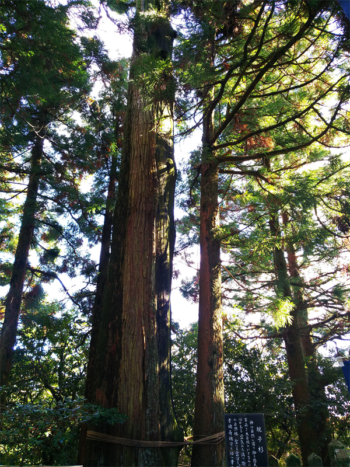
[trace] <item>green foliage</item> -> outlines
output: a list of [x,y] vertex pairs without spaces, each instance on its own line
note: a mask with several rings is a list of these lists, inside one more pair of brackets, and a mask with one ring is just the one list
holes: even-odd
[[267,311],[272,314],[274,322],[275,327],[278,328],[284,327],[292,322],[292,318],[290,314],[295,306],[291,300],[287,298],[282,298],[278,297],[272,301]]
[[[250,347],[235,335],[236,324],[225,319],[224,348],[225,403],[227,413],[264,413],[267,430],[268,447],[270,451],[281,454],[293,439],[291,435],[295,436],[295,423],[291,393],[292,384],[288,380],[285,360],[277,346],[270,348],[270,352],[263,352],[257,347]],[[193,325],[188,331],[178,329],[174,341],[172,379],[174,404],[179,424],[183,429],[186,436],[192,435],[194,407],[196,374],[197,325]]]
[[226,409],[227,413],[264,413],[268,446],[268,450],[279,458],[288,449],[296,449],[295,440],[295,414],[293,408],[291,391],[292,385],[288,377],[288,371],[286,359],[277,344],[270,344],[265,351],[257,346],[248,345],[241,340],[233,333],[238,326],[227,323],[227,329],[224,340],[225,370],[225,389]]
[[150,109],[152,105],[162,101],[171,103],[174,99],[175,85],[172,75],[172,64],[170,59],[160,59],[145,53],[139,56],[133,67],[135,71],[133,77],[133,81],[142,94],[143,97],[148,105],[145,109]]
[[29,106],[56,109],[71,105],[74,94],[81,92],[81,88],[88,85],[85,67],[81,57],[79,47],[74,40],[75,34],[68,26],[68,17],[67,12],[70,7],[70,1],[67,6],[60,5],[55,8],[51,7],[41,0],[32,0],[28,2],[6,2],[2,4],[1,12],[3,31],[1,36],[2,52],[1,68],[2,74],[2,116],[11,118],[25,104]]
[[[224,372],[226,413],[264,413],[268,447],[269,452],[279,459],[289,452],[299,453],[296,425],[295,408],[293,404],[292,391],[293,384],[289,381],[287,360],[280,340],[270,341],[265,346],[253,344],[254,338],[245,340],[238,336],[242,325],[240,321],[224,317]],[[197,325],[193,325],[187,330],[183,330],[176,326],[173,342],[172,363],[173,398],[178,421],[186,436],[192,436],[196,377],[197,345]],[[319,392],[318,375],[309,374],[312,396],[312,409],[317,417],[327,406],[329,409],[330,425],[333,433],[347,445],[349,399],[346,383],[339,367],[335,367],[332,359],[317,354],[318,370],[326,387],[326,401]],[[186,448],[182,455],[185,461],[190,457],[190,449]]]
[[76,312],[63,310],[58,304],[45,302],[45,295],[34,300],[27,300],[25,311],[22,314],[10,385],[2,390],[6,395],[6,406],[2,407],[0,421],[0,450],[2,462],[20,464],[46,463],[52,465],[69,464],[76,460],[80,429],[83,423],[109,424],[122,423],[126,418],[115,410],[88,403],[83,399],[89,340],[89,329],[87,320]]
[[[76,291],[75,305],[87,314],[91,310],[94,285],[96,281],[96,264],[90,259],[85,242],[91,247],[99,242],[101,235],[100,216],[106,208],[105,194],[112,158],[119,159],[123,131],[116,132],[116,127],[122,127],[126,93],[127,61],[114,62],[109,59],[103,46],[97,38],[80,37],[70,28],[68,14],[80,17],[92,27],[94,20],[94,12],[88,1],[75,1],[55,7],[42,1],[37,0],[18,4],[11,2],[1,6],[4,17],[4,34],[1,38],[6,46],[2,55],[3,76],[0,138],[2,162],[0,169],[0,182],[2,192],[14,194],[7,203],[2,202],[3,219],[7,214],[8,224],[2,223],[2,253],[7,252],[10,263],[15,252],[17,230],[12,228],[13,222],[19,226],[23,199],[21,195],[30,170],[31,151],[36,132],[40,128],[45,139],[45,156],[41,163],[42,172],[36,206],[36,224],[31,248],[36,254],[40,267],[30,267],[26,278],[29,284],[33,281],[51,282],[66,273],[69,277],[85,276],[84,292]],[[97,101],[88,97],[92,81],[103,80],[104,87]],[[85,194],[81,188],[88,176],[94,176],[94,187]],[[10,280],[9,269],[3,261],[1,275],[4,284]],[[63,277],[63,284],[67,283],[67,279]]]
[[[53,403],[50,399],[45,399],[29,404],[19,404],[11,403],[6,408],[2,408],[0,418],[0,435],[1,439],[0,446],[1,461],[10,464],[15,463],[20,465],[27,464],[49,463],[53,465],[69,464],[76,460],[80,429],[83,423],[105,423],[113,425],[124,421],[125,417],[119,414],[116,409],[108,409],[100,406],[87,403],[81,398],[76,398],[75,401],[67,399]],[[13,388],[9,387],[6,391],[11,392]]]
[[179,424],[183,430],[186,437],[192,435],[194,407],[196,379],[197,345],[198,325],[194,324],[187,330],[183,330],[177,325],[176,333],[172,341],[172,387],[174,404],[177,418]]
[[[307,322],[309,308],[318,313],[313,322],[313,340],[318,347],[349,332],[349,293],[347,255],[350,212],[347,163],[338,150],[349,142],[348,81],[350,70],[341,29],[334,31],[340,14],[334,2],[284,1],[268,3],[197,0],[164,3],[176,14],[183,14],[173,61],[170,50],[157,44],[156,28],[167,28],[169,40],[175,36],[164,15],[153,9],[137,13],[130,24],[139,34],[135,45],[138,54],[130,74],[131,83],[139,90],[146,110],[154,110],[160,100],[174,106],[179,132],[185,134],[202,123],[203,116],[212,113],[216,135],[205,149],[194,151],[178,182],[178,193],[191,193],[177,202],[187,213],[176,225],[181,236],[180,250],[199,241],[200,161],[220,164],[220,228],[214,234],[221,239],[223,252],[223,297],[225,305],[240,311],[241,320],[225,321],[224,339],[226,407],[227,412],[265,412],[269,451],[280,458],[288,449],[297,450],[296,421],[280,333],[291,323],[291,314],[302,300],[304,308],[299,317]],[[0,71],[1,75],[0,190],[5,196],[0,201],[0,286],[9,285],[23,201],[30,174],[31,149],[37,132],[44,129],[45,147],[32,243],[11,380],[6,407],[1,409],[1,461],[8,463],[36,463],[71,464],[76,457],[79,427],[83,422],[118,424],[126,418],[113,409],[87,404],[83,399],[90,329],[89,316],[94,298],[97,266],[88,251],[101,240],[101,216],[115,205],[113,200],[106,206],[106,193],[112,162],[116,161],[118,178],[123,135],[128,69],[127,61],[111,61],[98,37],[79,37],[69,25],[69,13],[78,15],[88,27],[95,28],[98,21],[89,2],[72,0],[63,5],[42,0],[6,1],[0,4]],[[186,331],[177,328],[173,344],[173,394],[178,420],[186,435],[192,435],[196,377],[197,325]],[[349,396],[340,370],[316,353],[317,366],[327,398],[323,398],[310,361],[306,361],[315,414],[328,408],[332,433],[348,445]],[[79,276],[85,282],[73,296],[74,310],[46,300],[42,285],[61,276],[68,280]],[[290,298],[280,296],[273,255],[277,248],[286,253],[291,244],[296,252],[300,275],[285,279],[293,292]],[[101,0],[101,6],[134,16],[138,2],[123,0]],[[198,275],[181,286],[183,294],[195,302],[198,296]],[[104,87],[98,98],[89,94],[93,81],[102,80]],[[244,330],[250,313],[260,313],[261,322]],[[310,18],[309,26],[292,46],[287,45]],[[278,233],[271,235],[271,213],[278,219]],[[252,334],[261,343],[255,347],[251,342]],[[92,182],[88,191],[83,183],[88,179]]]
[[100,0],[100,3],[108,5],[108,7],[120,14],[127,13],[132,9],[134,9],[136,5],[136,0]]

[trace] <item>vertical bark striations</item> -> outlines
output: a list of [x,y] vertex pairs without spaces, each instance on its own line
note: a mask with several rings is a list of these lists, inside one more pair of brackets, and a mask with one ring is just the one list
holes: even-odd
[[[208,143],[213,129],[213,123],[207,118],[203,125],[203,155],[201,169],[200,237],[200,261],[198,343],[198,356],[194,427],[194,439],[214,434],[224,430],[224,396],[223,373],[223,350],[222,327],[220,243],[216,236],[219,224],[218,179],[219,170]],[[222,466],[224,461],[224,443],[215,446],[203,445],[195,445],[193,449],[191,466]]]
[[35,221],[36,203],[38,191],[40,176],[39,172],[43,153],[43,138],[42,129],[34,136],[34,143],[31,156],[31,173],[30,173],[26,199],[23,209],[22,223],[21,224],[13,269],[10,284],[10,288],[6,300],[5,313],[5,317],[1,332],[0,343],[0,386],[7,385],[11,369],[21,304],[29,251],[33,236]]
[[[286,248],[291,285],[296,311],[300,333],[300,337],[304,358],[306,362],[308,377],[309,392],[313,406],[313,424],[318,436],[318,445],[314,452],[322,457],[325,466],[329,462],[328,455],[328,445],[331,440],[329,425],[329,415],[325,390],[325,384],[319,370],[317,363],[317,357],[315,345],[313,344],[308,321],[308,310],[306,301],[304,300],[303,287],[303,280],[300,274],[296,251],[293,242],[287,240],[286,244]],[[282,215],[283,222],[285,229],[290,223],[288,215],[285,211]]]
[[92,312],[92,322],[91,337],[85,392],[85,397],[89,400],[93,400],[93,383],[96,352],[96,348],[100,324],[101,313],[104,290],[107,279],[110,251],[111,238],[113,218],[113,208],[115,200],[115,193],[117,166],[117,161],[116,157],[112,157],[111,162],[108,189],[106,201],[106,208],[102,232],[100,258],[99,259],[99,268],[97,280],[95,300]]
[[[125,423],[113,427],[101,426],[94,428],[106,433],[136,440],[177,440],[181,438],[172,407],[170,372],[170,296],[174,239],[173,203],[175,180],[175,169],[173,153],[173,127],[170,104],[160,99],[156,102],[146,102],[138,86],[137,75],[145,55],[156,61],[170,58],[174,33],[163,12],[149,24],[143,21],[143,7],[138,4],[134,41],[134,48],[128,97],[128,108],[125,123],[122,161],[114,221],[109,272],[102,310],[97,347],[92,401],[108,407],[116,407],[129,418]],[[178,449],[134,448],[87,440],[80,461],[84,461],[84,466],[173,466],[177,465]],[[147,5],[157,8],[151,1]]]
[[[100,325],[105,287],[107,282],[111,243],[111,239],[113,220],[113,215],[115,200],[115,193],[117,169],[117,158],[113,156],[111,160],[108,189],[106,200],[106,208],[102,233],[98,275],[97,279],[95,300],[92,312],[92,319],[91,336],[88,361],[86,382],[85,385],[85,397],[89,402],[96,401],[94,396],[95,386],[95,372],[97,357],[97,348],[100,329]],[[85,444],[87,428],[86,423],[82,427],[81,432],[78,457],[84,459]],[[116,140],[119,132],[119,124],[117,120],[115,131]]]
[[[294,383],[292,394],[296,410],[299,439],[302,457],[303,465],[307,465],[307,457],[314,452],[318,452],[319,441],[318,440],[318,434],[314,422],[314,417],[310,405],[311,401],[302,345],[299,326],[299,308],[295,305],[291,313],[292,319],[292,323],[286,326],[284,333],[284,339],[286,350],[290,380]],[[276,274],[276,290],[279,295],[283,297],[293,299],[284,251],[282,248],[275,247],[274,252],[274,262]],[[277,213],[270,213],[270,227],[271,235],[276,239],[280,234]]]

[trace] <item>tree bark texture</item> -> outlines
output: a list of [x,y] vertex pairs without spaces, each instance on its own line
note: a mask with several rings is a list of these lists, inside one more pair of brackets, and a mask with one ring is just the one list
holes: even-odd
[[[295,304],[300,332],[300,337],[303,354],[307,366],[309,390],[310,395],[313,405],[313,423],[318,436],[319,448],[317,452],[315,451],[323,460],[324,465],[327,465],[328,459],[328,445],[331,440],[331,435],[328,421],[329,415],[325,390],[325,385],[317,364],[317,356],[308,325],[308,311],[303,292],[302,284],[303,280],[300,273],[296,250],[293,243],[287,240],[286,247],[289,273],[292,284],[294,280],[299,285],[292,285],[293,300]],[[287,227],[289,223],[288,214],[283,212],[282,217],[284,226]]]
[[117,161],[116,157],[112,157],[111,161],[109,181],[106,202],[106,208],[102,233],[98,275],[97,279],[95,300],[92,312],[92,320],[91,337],[85,391],[85,397],[89,400],[93,400],[93,389],[94,369],[96,362],[96,348],[98,337],[101,316],[103,295],[107,277],[110,253],[111,238],[113,218],[113,209],[115,201],[115,193],[117,166]]
[[22,295],[27,267],[27,263],[29,251],[33,236],[35,221],[36,203],[40,177],[39,173],[43,152],[43,137],[40,131],[35,137],[31,157],[31,170],[27,190],[27,194],[23,209],[23,214],[15,256],[9,291],[6,300],[4,321],[1,332],[0,343],[0,386],[7,385],[11,369],[21,304],[22,300]]
[[[198,355],[194,426],[194,440],[220,432],[224,430],[224,399],[223,366],[222,308],[221,295],[221,278],[220,241],[216,236],[219,224],[218,179],[219,170],[208,148],[207,142],[211,127],[210,122],[204,122],[203,147],[203,161],[201,167],[200,239],[200,263],[198,341]],[[224,442],[214,446],[206,445],[197,445],[193,446],[191,466],[222,466],[224,461]]]
[[[300,309],[295,305],[291,313],[292,319],[292,323],[286,326],[284,333],[284,339],[287,357],[289,373],[289,377],[294,384],[292,392],[296,413],[299,440],[300,444],[303,465],[307,465],[307,459],[310,454],[319,452],[319,443],[317,430],[315,424],[315,418],[310,406],[311,402],[307,375],[304,358],[300,333],[298,316]],[[277,292],[283,297],[293,299],[284,251],[282,248],[274,247],[274,262],[276,274]],[[271,235],[276,238],[279,236],[279,226],[277,214],[270,213],[270,225]]]
[[[299,267],[297,259],[297,254],[293,242],[287,239],[285,246],[286,254],[287,252],[288,267],[291,285],[291,291],[293,295],[293,301],[298,309],[298,320],[300,331],[300,336],[304,357],[311,357],[316,352],[310,334],[310,329],[308,329],[308,313],[304,297],[302,285],[303,281],[299,271]],[[288,228],[290,221],[287,213],[283,211],[282,218],[284,228]],[[294,286],[292,282],[296,283]]]
[[[100,329],[101,314],[102,314],[103,299],[105,292],[105,285],[107,281],[110,253],[112,228],[113,222],[113,209],[115,202],[115,191],[117,168],[117,158],[112,158],[111,162],[110,173],[106,203],[106,208],[102,233],[98,275],[96,287],[96,292],[94,305],[92,311],[91,336],[88,361],[87,372],[85,387],[85,396],[88,401],[95,402],[94,392],[95,390],[95,373],[97,354],[97,348]],[[78,459],[84,459],[85,442],[88,425],[83,424],[81,430]],[[116,122],[116,141],[118,136],[118,122]]]
[[[107,407],[117,407],[120,413],[128,415],[126,422],[112,426],[91,427],[98,431],[130,439],[155,441],[162,440],[175,441],[181,439],[181,434],[176,422],[172,403],[170,369],[170,297],[174,243],[175,234],[173,212],[175,181],[176,176],[173,153],[173,127],[170,104],[161,101],[150,103],[145,101],[135,83],[131,81],[128,93],[128,108],[125,123],[122,162],[114,220],[109,271],[103,303],[97,347],[93,390],[91,400]],[[132,448],[120,445],[85,440],[80,459],[87,466],[177,466],[178,448]],[[159,23],[155,22],[151,27],[138,26],[138,37],[135,33],[131,78],[136,76],[140,53],[145,51],[157,61],[171,55],[172,42],[174,35],[170,23],[162,19]]]

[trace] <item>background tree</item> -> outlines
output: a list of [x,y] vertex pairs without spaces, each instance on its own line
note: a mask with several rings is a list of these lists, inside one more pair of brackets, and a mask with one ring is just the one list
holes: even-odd
[[[29,2],[28,4],[4,5],[5,13],[3,60],[5,66],[2,89],[2,113],[5,124],[2,128],[2,140],[9,160],[16,156],[19,149],[25,152],[24,161],[29,167],[19,168],[8,166],[1,167],[13,172],[28,173],[29,177],[15,257],[5,309],[5,317],[1,332],[0,345],[0,386],[7,383],[10,372],[24,282],[27,269],[27,260],[33,236],[40,178],[45,173],[44,154],[44,142],[49,124],[63,117],[69,107],[73,107],[87,85],[87,78],[78,46],[74,42],[74,35],[68,27],[67,8],[51,8],[43,2]],[[16,56],[21,49],[19,60]],[[16,141],[17,134],[21,135]]]
[[86,338],[89,325],[87,319],[75,310],[64,309],[57,303],[48,303],[44,294],[35,296],[27,295],[22,313],[12,370],[7,391],[7,406],[2,408],[0,419],[1,433],[0,454],[3,462],[22,464],[45,463],[50,465],[69,463],[77,459],[78,437],[81,423],[92,420],[115,424],[124,420],[115,410],[107,410],[100,407],[85,403],[83,396],[89,342]]
[[[196,117],[203,126],[203,146],[191,159],[195,174],[190,181],[189,217],[182,219],[183,231],[193,228],[184,245],[195,241],[201,229],[202,272],[188,291],[194,298],[201,282],[199,376],[197,412],[205,397],[211,409],[196,417],[194,436],[221,431],[224,410],[223,381],[232,395],[226,396],[228,410],[243,411],[250,405],[280,414],[271,421],[270,451],[279,456],[297,443],[296,429],[311,406],[320,417],[313,421],[330,421],[328,430],[340,436],[346,420],[327,395],[339,394],[332,384],[336,373],[329,370],[315,349],[348,331],[346,264],[338,260],[348,241],[347,171],[341,157],[329,154],[330,146],[343,146],[348,137],[347,95],[348,66],[344,36],[334,33],[334,19],[339,20],[336,4],[280,3],[263,2],[244,6],[230,2],[155,3],[119,3],[118,9],[128,11],[135,37],[128,96],[125,91],[126,63],[110,61],[97,37],[78,39],[67,27],[67,14],[74,9],[91,28],[98,22],[85,2],[70,2],[66,8],[32,1],[19,6],[10,1],[0,5],[6,24],[1,32],[2,80],[0,189],[4,192],[1,241],[6,250],[6,262],[1,265],[2,284],[10,283],[18,232],[30,178],[36,179],[33,226],[21,292],[15,295],[21,303],[14,372],[8,381],[6,410],[2,411],[3,450],[10,462],[65,463],[75,455],[78,424],[132,439],[175,440],[180,438],[172,407],[170,379],[170,296],[174,234],[173,201],[175,178],[172,143],[173,101],[177,84],[175,108],[178,121]],[[132,449],[89,442],[80,449],[92,463],[112,464],[126,457],[130,464],[176,465],[178,449]],[[293,325],[298,342],[303,384],[309,395],[300,410],[285,413],[272,400],[273,385],[281,389],[284,406],[291,398],[283,345]],[[226,352],[228,367],[223,367],[221,291],[221,273],[225,304],[240,304],[248,320],[250,311],[260,312],[248,330],[240,323],[228,324],[231,350]],[[195,392],[193,361],[185,353],[194,354],[195,328],[186,351],[181,348],[187,336],[178,329],[178,365],[186,365],[186,376],[175,384],[180,394]],[[73,304],[66,308],[44,301],[44,284],[58,279]],[[174,34],[169,21],[170,14],[183,14],[176,58],[177,83],[170,62]],[[192,463],[222,463],[222,446],[218,449],[194,448]],[[188,434],[192,434],[193,402],[181,398],[176,404]],[[89,95],[87,74],[104,84],[102,96]],[[62,43],[72,45],[63,50],[50,30],[61,17]],[[92,405],[81,403],[82,381],[75,377],[84,375],[89,367],[85,392]],[[30,166],[37,143],[40,148],[40,166],[35,174]],[[261,386],[252,362],[254,358],[269,384]],[[101,241],[101,260],[93,261],[89,250]],[[19,372],[25,373],[26,390],[18,396]],[[241,343],[259,337],[262,346],[256,349]],[[111,256],[109,260],[112,208],[115,212]],[[120,426],[117,410],[122,409],[130,418]],[[201,184],[201,223],[198,216],[199,180]],[[118,200],[113,209],[116,182],[118,186]],[[73,277],[82,282],[71,291]],[[91,334],[89,365],[86,347]],[[182,122],[178,124],[184,134],[190,132]],[[202,329],[212,335],[208,343]],[[210,412],[217,414],[214,424]]]
[[[273,190],[264,181],[259,181],[254,189],[255,182],[248,183],[239,195],[236,190],[232,205],[226,207],[237,231],[237,240],[226,239],[232,249],[232,262],[225,266],[225,276],[227,298],[233,291],[237,303],[248,312],[269,311],[274,315],[276,329],[270,328],[264,338],[284,338],[291,378],[297,367],[304,375],[298,378],[293,391],[300,429],[307,412],[301,405],[304,397],[312,413],[308,415],[306,426],[312,425],[318,434],[310,449],[317,450],[326,458],[330,428],[327,424],[328,415],[325,402],[325,385],[330,383],[322,377],[318,367],[316,349],[327,341],[324,336],[332,339],[331,328],[336,329],[339,337],[339,325],[346,334],[348,329],[343,319],[347,316],[346,296],[348,288],[346,282],[339,274],[343,267],[339,259],[344,247],[330,232],[324,229],[313,215],[316,192],[312,192],[330,168],[326,165],[321,169],[280,177]],[[244,213],[240,208],[239,199],[246,199]],[[299,357],[289,346],[298,344]],[[318,411],[311,408],[317,399],[319,404]],[[265,328],[256,325],[256,330]],[[293,331],[293,340],[288,334]],[[321,329],[327,325],[326,333]]]
[[[337,53],[329,63],[330,55],[322,56],[315,50],[327,41],[330,13],[326,20],[320,9],[304,3],[294,17],[287,2],[282,9],[275,10],[275,5],[262,4],[258,7],[247,6],[228,12],[224,6],[216,11],[209,2],[193,8],[193,15],[189,15],[188,25],[196,37],[193,43],[201,46],[190,51],[198,60],[186,61],[186,50],[179,55],[179,60],[184,69],[182,76],[185,90],[197,89],[197,99],[179,105],[179,118],[185,115],[195,117],[200,108],[203,112],[203,137],[205,141],[201,166],[201,267],[199,283],[199,305],[198,399],[198,436],[215,429],[212,420],[213,409],[206,411],[203,407],[216,407],[223,412],[220,394],[220,325],[215,317],[220,315],[220,303],[214,297],[220,297],[220,243],[218,209],[218,176],[219,172],[234,175],[242,173],[264,178],[261,161],[250,165],[248,160],[265,160],[278,155],[297,152],[312,145],[312,159],[320,157],[320,151],[314,143],[332,131],[335,118],[342,122],[343,116],[340,110],[346,99],[345,89],[329,121],[320,116],[318,105],[333,91],[336,81],[326,89],[322,86],[332,77],[328,72],[331,61],[335,66]],[[220,465],[220,450],[199,445],[193,449],[192,465]],[[306,125],[316,118],[321,118],[323,126],[320,131],[306,129]],[[218,20],[223,11],[228,25],[226,30]],[[315,52],[314,59],[305,60],[305,53],[311,51]],[[305,447],[304,462],[308,445],[300,427],[301,437]],[[208,61],[206,47],[216,58]],[[315,77],[314,68],[308,68],[312,61],[318,71]],[[280,29],[276,31],[274,22],[277,17]],[[184,35],[183,44],[188,45],[188,35]],[[248,33],[237,34],[240,27]],[[335,46],[332,39],[328,47]],[[300,128],[298,134],[294,133],[296,128]],[[212,298],[205,296],[210,291]],[[208,460],[210,448],[212,457]]]
[[[289,378],[285,350],[281,347],[282,339],[269,340],[266,345],[252,344],[251,332],[243,334],[244,322],[237,316],[230,318],[224,316],[223,333],[224,349],[225,407],[227,413],[263,412],[265,417],[268,452],[283,461],[290,451],[299,455],[300,451],[292,391],[293,385]],[[173,340],[173,387],[175,407],[179,423],[184,429],[185,436],[193,435],[194,398],[196,379],[197,326],[193,325],[189,329],[184,330],[175,325],[176,331]],[[348,403],[347,389],[340,371],[329,358],[322,358],[319,354],[318,363],[322,373],[328,381],[326,405],[330,408],[329,414],[332,436],[344,440],[343,426],[345,426],[347,418],[345,414]],[[188,448],[180,453],[185,464],[191,457],[190,449]],[[315,399],[312,402],[314,410],[320,409],[320,401]],[[186,397],[189,393],[193,397]]]

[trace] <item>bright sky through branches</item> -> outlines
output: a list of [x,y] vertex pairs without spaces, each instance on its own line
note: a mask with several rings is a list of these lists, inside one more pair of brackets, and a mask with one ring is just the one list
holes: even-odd
[[[182,258],[179,256],[174,257],[174,269],[180,272],[179,276],[173,279],[172,296],[171,302],[172,306],[172,320],[180,323],[181,327],[186,327],[198,320],[198,304],[191,303],[183,297],[180,291],[181,280],[185,278],[190,279],[195,276],[199,267],[199,246],[195,246],[191,250],[193,265],[192,267],[187,266]],[[123,58],[130,58],[132,51],[132,35],[127,33],[121,35],[116,25],[112,20],[124,22],[126,19],[109,10],[108,14],[108,18],[104,9],[99,6],[99,2],[95,0],[92,2],[99,10],[101,17],[97,31],[93,31],[93,35],[97,35],[103,42],[110,58],[116,60]],[[175,144],[175,161],[178,167],[185,161],[186,161],[193,150],[197,149],[201,141],[201,132],[199,128],[190,137],[185,140]],[[98,261],[100,245],[98,245],[92,253],[94,259]],[[178,219],[183,216],[183,212],[179,208],[175,208],[175,218]]]

